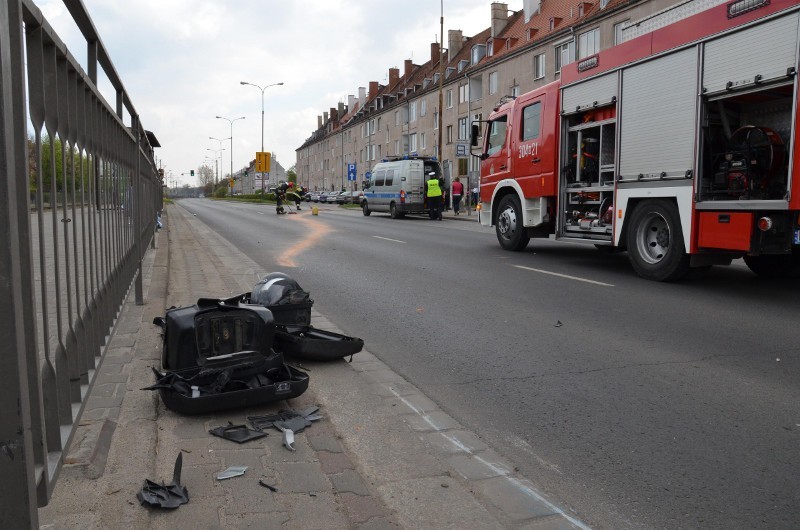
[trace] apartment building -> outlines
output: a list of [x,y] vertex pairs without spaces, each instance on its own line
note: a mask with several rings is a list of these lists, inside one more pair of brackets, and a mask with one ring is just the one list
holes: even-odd
[[[491,3],[488,28],[473,36],[464,36],[461,30],[449,30],[446,50],[437,43],[430,44],[430,59],[420,66],[406,59],[402,69],[389,67],[386,86],[373,81],[318,117],[317,129],[296,151],[296,170],[299,182],[313,190],[359,189],[372,166],[383,158],[410,155],[435,156],[442,160],[447,180],[459,175],[471,187],[477,185],[478,161],[468,153],[470,124],[487,116],[502,98],[521,94],[558,79],[562,65],[586,58],[668,20],[663,14],[675,12],[676,8],[700,10],[718,4],[722,0],[525,0],[523,11],[509,11],[506,3]],[[347,173],[351,163],[356,165],[355,180]],[[439,131],[439,111],[442,115]]]

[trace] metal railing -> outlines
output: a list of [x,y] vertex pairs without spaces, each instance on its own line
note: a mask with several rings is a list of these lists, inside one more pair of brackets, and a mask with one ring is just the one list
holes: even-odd
[[[81,0],[63,0],[87,43],[87,73],[80,66],[31,0],[3,0],[0,4],[0,342],[0,371],[4,378],[0,390],[0,483],[0,528],[38,527],[38,507],[48,503],[82,412],[120,307],[133,286],[137,303],[142,304],[141,262],[148,243],[152,244],[157,210],[161,209],[162,187],[154,161],[153,147],[158,146],[153,135],[145,131]],[[116,108],[110,107],[97,88],[98,64],[116,92]]]

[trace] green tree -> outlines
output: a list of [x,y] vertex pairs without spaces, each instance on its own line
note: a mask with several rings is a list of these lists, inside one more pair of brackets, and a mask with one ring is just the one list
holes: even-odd
[[295,166],[293,166],[287,170],[287,181],[290,182],[296,183],[297,181],[297,176],[295,168]]

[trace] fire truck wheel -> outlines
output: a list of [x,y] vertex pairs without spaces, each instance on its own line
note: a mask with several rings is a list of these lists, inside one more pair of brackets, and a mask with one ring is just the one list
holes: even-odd
[[362,204],[362,212],[364,216],[368,216],[372,213],[371,212],[366,201],[363,201]]
[[635,209],[629,222],[627,234],[627,245],[630,262],[637,273],[644,278],[657,281],[674,281],[684,276],[689,271],[689,257],[686,252],[677,208],[672,202],[660,200],[644,201]]
[[795,278],[800,276],[800,251],[796,250],[790,255],[773,255],[745,256],[744,260],[747,266],[755,273],[760,276],[767,278]]
[[500,244],[504,249],[512,251],[520,251],[524,249],[529,242],[530,238],[527,231],[522,225],[522,213],[520,204],[518,198],[514,195],[507,195],[499,202],[498,214],[495,226],[497,238]]
[[393,219],[397,219],[401,216],[397,209],[396,205],[393,201],[390,205],[390,217]]

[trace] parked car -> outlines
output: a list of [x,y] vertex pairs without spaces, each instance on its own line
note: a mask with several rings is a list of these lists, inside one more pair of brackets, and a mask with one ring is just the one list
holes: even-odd
[[304,201],[309,202],[311,201],[312,193],[310,192],[308,192],[304,194],[303,199]]
[[319,202],[320,200],[320,198],[321,192],[317,191],[310,193],[310,200],[314,202]]
[[345,191],[336,196],[336,203],[339,204],[348,204],[352,203],[353,196],[352,195],[353,192],[349,191]]
[[363,190],[357,190],[352,192],[352,204],[355,204],[360,205],[364,197],[364,193]]
[[336,198],[339,194],[344,192],[333,191],[328,194],[326,200],[327,203],[336,203]]

